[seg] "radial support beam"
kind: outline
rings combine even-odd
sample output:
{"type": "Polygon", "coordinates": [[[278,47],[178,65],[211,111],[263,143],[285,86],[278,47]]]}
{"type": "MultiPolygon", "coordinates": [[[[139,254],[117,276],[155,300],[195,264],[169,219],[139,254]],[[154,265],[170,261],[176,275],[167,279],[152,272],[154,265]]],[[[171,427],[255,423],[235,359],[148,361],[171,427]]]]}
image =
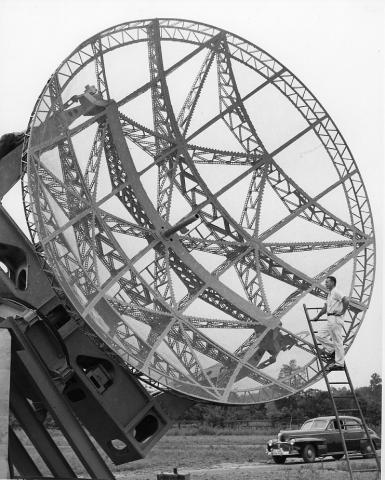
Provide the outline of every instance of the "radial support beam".
{"type": "Polygon", "coordinates": [[[314,353],[301,335],[291,332],[298,324],[289,312],[304,295],[313,295],[323,300],[327,294],[321,283],[326,275],[352,264],[350,303],[346,324],[347,342],[350,347],[369,303],[374,279],[374,232],[368,199],[358,169],[337,127],[309,90],[286,68],[266,52],[240,37],[208,25],[178,19],[156,19],[122,24],[90,38],[63,62],[39,98],[31,123],[29,147],[23,156],[28,187],[24,188],[29,223],[37,248],[41,248],[67,293],[96,332],[87,332],[97,343],[99,334],[121,359],[167,387],[208,400],[240,403],[272,400],[310,384],[319,375],[314,353]],[[87,120],[79,118],[92,110],[75,111],[78,122],[73,128],[68,103],[61,105],[61,97],[69,84],[94,68],[104,107],[87,120]],[[112,87],[122,77],[109,65],[121,54],[148,48],[148,65],[137,64],[151,79],[135,90],[122,92],[122,99],[109,100],[108,81],[112,87]],[[323,152],[312,149],[312,159],[326,162],[327,184],[321,192],[301,176],[290,177],[286,161],[296,161],[301,145],[316,141],[323,152]],[[293,347],[301,349],[304,369],[292,376],[271,378],[260,371],[277,372],[285,357],[278,353],[293,347]],[[286,138],[280,116],[271,111],[264,117],[264,110],[277,95],[293,113],[293,124],[305,124],[286,138]],[[339,259],[325,268],[328,259],[320,258],[319,274],[311,277],[295,256],[310,255],[317,250],[339,259]],[[152,100],[153,128],[144,127],[126,114],[134,115],[143,93],[152,100]],[[192,140],[204,144],[211,129],[220,131],[219,143],[238,141],[238,153],[191,144],[192,140]],[[213,92],[211,65],[216,59],[219,108],[209,99],[201,116],[197,107],[201,97],[213,92]],[[270,152],[260,139],[267,119],[283,140],[270,152]],[[206,329],[238,328],[234,350],[206,329]],[[105,156],[112,189],[103,199],[96,200],[102,185],[99,176],[105,156]],[[170,91],[178,76],[190,71],[184,99],[170,91]],[[276,303],[275,284],[292,293],[273,311],[267,302],[276,303]],[[262,202],[274,193],[282,207],[271,215],[262,202]],[[34,138],[36,131],[50,130],[57,116],[66,130],[34,138]],[[89,134],[89,152],[77,159],[77,141],[89,134]],[[60,154],[63,176],[49,165],[50,150],[60,154]],[[195,315],[203,301],[213,317],[227,317],[204,319],[195,315]],[[299,244],[293,244],[284,236],[297,226],[299,244]],[[181,43],[185,54],[180,60],[163,64],[163,59],[179,56],[181,43]],[[250,79],[254,88],[244,96],[242,90],[250,79]],[[228,180],[216,187],[215,174],[228,180]],[[98,266],[100,276],[92,275],[93,264],[98,266]],[[334,208],[333,197],[345,200],[334,208]],[[176,116],[172,107],[178,104],[183,105],[176,116]],[[196,214],[200,216],[194,224],[189,221],[196,214]],[[265,368],[277,361],[275,369],[265,368]],[[75,174],[78,160],[80,174],[75,174]]]}
{"type": "Polygon", "coordinates": [[[214,59],[214,51],[209,51],[205,58],[203,63],[192,86],[186,99],[177,118],[178,124],[184,136],[186,136],[191,122],[191,120],[204,84],[214,59]]]}

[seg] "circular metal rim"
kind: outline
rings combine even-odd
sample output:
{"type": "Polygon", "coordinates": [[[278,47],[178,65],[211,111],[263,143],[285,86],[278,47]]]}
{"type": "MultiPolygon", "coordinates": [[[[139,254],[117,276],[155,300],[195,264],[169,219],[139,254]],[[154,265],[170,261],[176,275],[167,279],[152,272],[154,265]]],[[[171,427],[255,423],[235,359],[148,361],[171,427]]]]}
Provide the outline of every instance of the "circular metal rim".
{"type": "MultiPolygon", "coordinates": [[[[306,104],[306,109],[312,111],[309,106],[311,104],[317,107],[318,111],[314,118],[319,118],[321,112],[324,119],[321,124],[327,133],[328,140],[319,138],[324,143],[332,139],[330,131],[334,134],[334,142],[337,137],[340,149],[347,158],[343,159],[343,155],[337,154],[335,158],[338,158],[339,164],[332,159],[333,164],[340,176],[343,171],[350,171],[356,165],[350,151],[337,128],[321,105],[304,85],[286,68],[272,57],[258,47],[237,36],[206,24],[186,20],[170,19],[160,19],[160,28],[176,29],[183,28],[191,33],[196,25],[195,34],[207,35],[207,29],[212,29],[212,34],[222,32],[228,35],[242,46],[242,55],[249,48],[256,49],[265,59],[260,61],[267,73],[267,78],[271,75],[276,75],[276,71],[270,69],[272,63],[276,69],[283,70],[281,74],[277,75],[274,86],[280,89],[278,79],[285,84],[283,93],[287,96],[288,78],[292,85],[295,84],[298,91],[303,89],[302,101],[306,104]],[[282,75],[286,75],[286,83],[283,79],[282,75]]],[[[365,188],[358,170],[357,170],[350,182],[350,195],[346,191],[346,196],[351,214],[353,209],[357,209],[360,201],[365,204],[368,210],[365,219],[359,218],[358,223],[363,226],[363,232],[368,229],[372,234],[373,243],[369,244],[361,253],[361,258],[356,257],[352,282],[351,292],[361,290],[361,298],[365,295],[364,307],[369,305],[373,287],[375,262],[374,243],[374,234],[370,207],[365,188]],[[368,281],[363,273],[364,281],[359,285],[354,284],[354,279],[358,277],[357,271],[360,265],[364,268],[372,266],[371,277],[368,281]],[[362,191],[360,200],[357,192],[362,191]],[[362,257],[367,257],[363,262],[362,257]]],[[[99,38],[103,38],[121,32],[126,28],[135,28],[140,29],[153,21],[153,19],[125,23],[103,31],[84,42],[65,59],[55,72],[56,76],[60,71],[71,59],[80,50],[99,38]]],[[[38,244],[33,220],[31,216],[30,195],[26,178],[27,168],[28,139],[34,116],[32,114],[28,128],[27,139],[24,145],[23,154],[23,198],[28,224],[33,241],[38,244]]],[[[365,311],[360,311],[352,320],[350,332],[354,329],[349,348],[364,318],[365,311]]],[[[309,118],[305,116],[304,111],[290,99],[292,103],[309,124],[309,118]]],[[[46,85],[35,107],[34,112],[39,108],[39,101],[47,87],[46,85]]],[[[320,377],[318,373],[306,386],[310,385],[320,377]]],[[[118,48],[123,45],[118,45],[106,51],[118,48]]],[[[239,61],[239,59],[233,57],[233,59],[239,61]]],[[[294,101],[298,101],[298,95],[294,101]]],[[[189,43],[199,43],[193,41],[189,43]]]]}

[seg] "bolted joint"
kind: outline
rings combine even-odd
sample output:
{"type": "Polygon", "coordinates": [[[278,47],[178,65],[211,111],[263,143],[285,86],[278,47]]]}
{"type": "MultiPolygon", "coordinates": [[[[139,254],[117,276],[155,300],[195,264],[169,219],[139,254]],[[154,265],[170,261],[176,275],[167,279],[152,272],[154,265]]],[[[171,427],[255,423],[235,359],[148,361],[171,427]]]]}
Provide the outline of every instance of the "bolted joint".
{"type": "Polygon", "coordinates": [[[175,233],[179,231],[183,233],[187,233],[186,227],[194,222],[198,219],[199,219],[199,214],[195,214],[193,217],[189,217],[179,222],[172,227],[165,231],[162,236],[167,239],[168,238],[175,233]]]}

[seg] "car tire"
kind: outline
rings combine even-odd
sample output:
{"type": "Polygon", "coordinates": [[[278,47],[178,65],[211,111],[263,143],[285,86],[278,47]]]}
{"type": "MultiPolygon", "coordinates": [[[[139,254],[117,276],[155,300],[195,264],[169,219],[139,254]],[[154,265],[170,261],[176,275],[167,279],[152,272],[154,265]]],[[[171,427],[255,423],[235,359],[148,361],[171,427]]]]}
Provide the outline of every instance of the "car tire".
{"type": "Polygon", "coordinates": [[[312,463],[315,461],[316,455],[316,451],[315,447],[311,444],[307,444],[303,447],[302,452],[302,457],[305,463],[312,463]]]}
{"type": "Polygon", "coordinates": [[[345,454],[336,454],[331,456],[335,459],[333,460],[336,460],[337,461],[341,459],[344,455],[345,454]]]}
{"type": "MultiPolygon", "coordinates": [[[[370,458],[374,458],[374,454],[371,448],[370,444],[367,444],[361,451],[363,458],[367,459],[370,458]]],[[[376,446],[374,442],[373,442],[375,449],[376,447],[376,446]]]]}
{"type": "Polygon", "coordinates": [[[273,461],[277,464],[284,464],[286,460],[286,456],[273,456],[273,461]]]}

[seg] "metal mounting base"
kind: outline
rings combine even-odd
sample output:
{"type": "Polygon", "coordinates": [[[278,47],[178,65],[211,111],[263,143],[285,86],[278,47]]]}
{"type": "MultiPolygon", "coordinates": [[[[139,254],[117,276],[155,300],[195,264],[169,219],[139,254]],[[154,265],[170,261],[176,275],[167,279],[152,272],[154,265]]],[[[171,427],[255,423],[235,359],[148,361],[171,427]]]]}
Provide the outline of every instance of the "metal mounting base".
{"type": "MultiPolygon", "coordinates": [[[[6,337],[10,333],[12,340],[12,354],[4,357],[11,359],[10,380],[2,382],[2,392],[6,398],[2,399],[2,433],[7,430],[8,407],[6,385],[10,384],[10,409],[40,457],[37,461],[20,439],[18,429],[9,429],[9,441],[5,435],[1,436],[0,457],[1,478],[7,478],[7,451],[9,447],[10,477],[17,473],[25,477],[47,475],[64,478],[75,478],[79,470],[86,471],[93,478],[110,479],[114,478],[102,455],[102,451],[116,465],[143,458],[167,431],[182,412],[194,402],[165,392],[152,396],[130,370],[115,360],[101,340],[93,341],[94,335],[76,314],[64,297],[60,298],[54,288],[54,279],[45,273],[30,243],[0,204],[0,333],[6,337]],[[44,422],[48,411],[79,462],[77,467],[60,451],[44,422]]],[[[0,160],[0,166],[20,164],[19,151],[15,149],[0,160]]],[[[13,167],[8,184],[1,184],[0,198],[17,180],[15,171],[20,170],[13,167]]]]}

